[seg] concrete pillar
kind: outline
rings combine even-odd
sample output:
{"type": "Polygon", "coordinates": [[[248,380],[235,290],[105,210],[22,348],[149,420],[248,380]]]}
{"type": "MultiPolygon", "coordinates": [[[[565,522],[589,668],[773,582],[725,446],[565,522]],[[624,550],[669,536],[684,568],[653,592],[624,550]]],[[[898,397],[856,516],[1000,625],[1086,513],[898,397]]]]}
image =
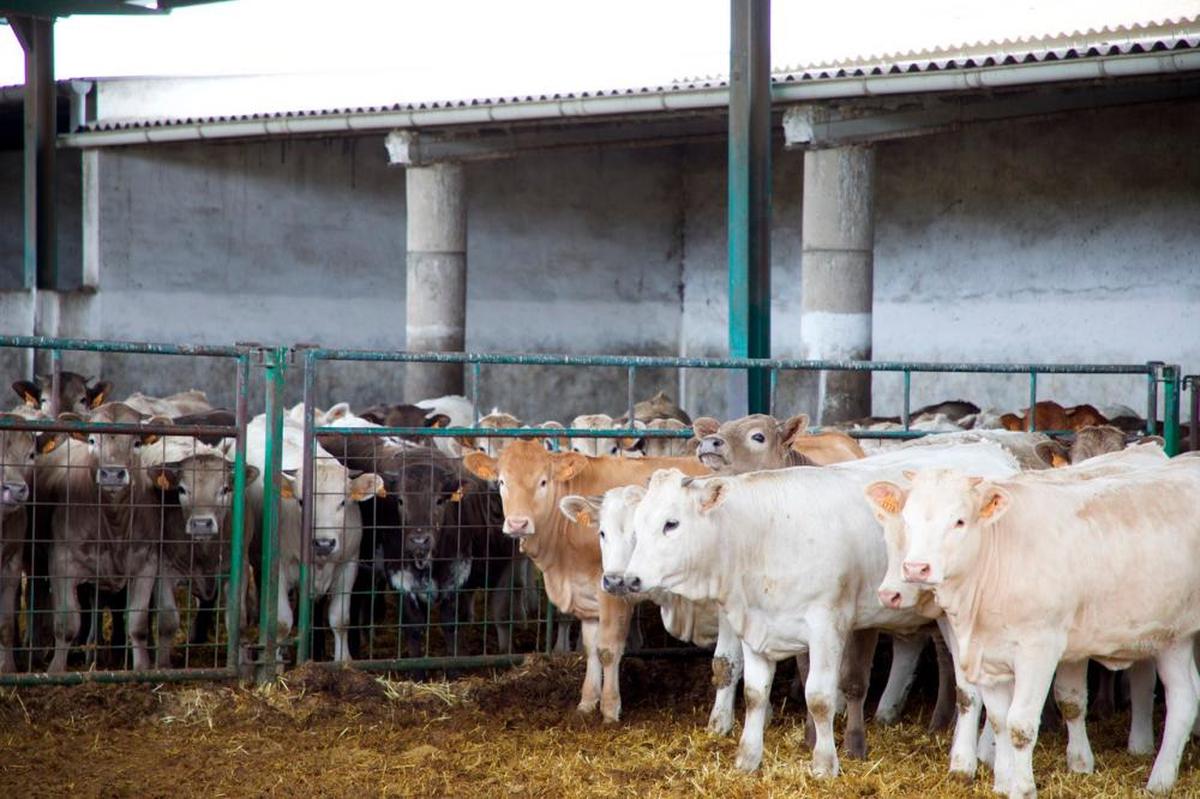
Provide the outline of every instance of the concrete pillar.
{"type": "MultiPolygon", "coordinates": [[[[805,152],[802,243],[802,299],[801,336],[807,359],[871,359],[873,283],[873,236],[874,153],[869,147],[843,147],[805,152]]],[[[828,372],[821,375],[816,413],[821,425],[871,414],[870,373],[828,372]]]]}
{"type": "MultiPolygon", "coordinates": [[[[467,222],[464,171],[460,164],[439,163],[427,166],[409,167],[406,171],[407,218],[406,350],[419,352],[460,351],[465,347],[467,222]]],[[[463,392],[463,366],[459,364],[407,364],[405,371],[405,401],[412,401],[463,392]]]]}

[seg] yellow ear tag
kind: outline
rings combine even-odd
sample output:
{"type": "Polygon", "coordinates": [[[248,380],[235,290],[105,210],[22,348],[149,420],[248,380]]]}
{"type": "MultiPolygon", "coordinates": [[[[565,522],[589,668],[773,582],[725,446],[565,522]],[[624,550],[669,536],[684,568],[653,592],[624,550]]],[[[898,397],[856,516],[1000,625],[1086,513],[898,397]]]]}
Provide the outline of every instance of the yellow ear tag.
{"type": "Polygon", "coordinates": [[[56,449],[61,439],[57,438],[50,438],[41,450],[41,454],[47,454],[56,449]]]}
{"type": "Polygon", "coordinates": [[[459,488],[451,494],[450,499],[451,502],[457,503],[461,501],[463,496],[463,490],[459,488]]]}
{"type": "Polygon", "coordinates": [[[388,496],[388,492],[385,484],[380,483],[377,488],[375,492],[376,497],[384,499],[388,496]]]}
{"type": "Polygon", "coordinates": [[[158,487],[163,490],[168,490],[172,487],[170,481],[161,473],[156,476],[155,482],[158,487]]]}
{"type": "Polygon", "coordinates": [[[25,404],[31,407],[40,407],[40,401],[34,395],[29,392],[24,392],[23,396],[25,404]]]}
{"type": "Polygon", "coordinates": [[[287,499],[291,499],[295,496],[290,484],[286,482],[282,482],[280,488],[280,497],[287,499]]]}
{"type": "Polygon", "coordinates": [[[885,511],[891,514],[899,512],[900,507],[897,498],[893,495],[888,495],[879,502],[880,507],[885,511]]]}
{"type": "Polygon", "coordinates": [[[148,446],[152,445],[159,440],[159,436],[155,434],[150,434],[145,437],[143,441],[143,445],[148,446]]]}
{"type": "Polygon", "coordinates": [[[1060,454],[1056,452],[1052,454],[1052,468],[1061,468],[1070,465],[1070,462],[1060,454]]]}
{"type": "Polygon", "coordinates": [[[93,397],[90,404],[92,408],[96,408],[100,406],[103,402],[104,394],[99,394],[93,397]]]}

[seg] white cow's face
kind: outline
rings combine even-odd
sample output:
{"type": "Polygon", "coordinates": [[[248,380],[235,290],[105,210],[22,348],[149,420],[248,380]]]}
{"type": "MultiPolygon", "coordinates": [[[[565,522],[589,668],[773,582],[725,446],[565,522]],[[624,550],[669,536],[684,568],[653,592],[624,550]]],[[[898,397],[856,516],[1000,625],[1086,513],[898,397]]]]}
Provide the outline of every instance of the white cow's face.
{"type": "Polygon", "coordinates": [[[624,583],[624,573],[634,547],[633,514],[646,490],[639,486],[625,486],[609,490],[602,498],[571,495],[561,498],[559,505],[561,512],[571,521],[593,530],[599,539],[602,559],[602,571],[601,588],[608,593],[620,596],[629,593],[624,583]]]}
{"type": "Polygon", "coordinates": [[[929,591],[915,584],[904,581],[902,565],[907,547],[906,531],[901,512],[907,500],[908,491],[895,484],[884,480],[869,485],[864,492],[877,520],[882,527],[887,553],[887,570],[878,591],[881,604],[892,609],[903,609],[915,607],[929,591]]]}
{"type": "MultiPolygon", "coordinates": [[[[570,439],[570,450],[591,457],[610,456],[614,457],[621,453],[619,438],[598,438],[576,437],[570,439]]],[[[578,416],[571,423],[571,428],[595,430],[609,430],[621,427],[608,414],[591,414],[578,416]]]]}
{"type": "Polygon", "coordinates": [[[690,565],[706,562],[706,558],[715,557],[715,544],[720,521],[720,508],[731,489],[725,480],[718,478],[696,480],[685,476],[681,471],[673,469],[656,472],[634,514],[634,546],[624,576],[625,586],[632,593],[672,592],[697,601],[708,597],[689,591],[686,584],[690,565]]]}
{"type": "Polygon", "coordinates": [[[912,488],[901,512],[906,543],[902,566],[904,580],[911,583],[935,586],[947,579],[961,575],[977,557],[982,540],[983,528],[995,522],[1008,509],[1010,498],[1004,490],[980,478],[967,476],[955,470],[943,469],[929,469],[911,475],[912,488]]]}
{"type": "MultiPolygon", "coordinates": [[[[345,530],[350,527],[361,527],[361,512],[357,504],[376,496],[387,496],[384,480],[376,474],[368,473],[351,478],[349,470],[330,458],[318,458],[313,488],[313,504],[312,546],[314,559],[318,561],[341,560],[357,556],[357,552],[345,552],[345,530]]],[[[302,470],[284,474],[284,495],[300,500],[303,481],[302,470]]]]}

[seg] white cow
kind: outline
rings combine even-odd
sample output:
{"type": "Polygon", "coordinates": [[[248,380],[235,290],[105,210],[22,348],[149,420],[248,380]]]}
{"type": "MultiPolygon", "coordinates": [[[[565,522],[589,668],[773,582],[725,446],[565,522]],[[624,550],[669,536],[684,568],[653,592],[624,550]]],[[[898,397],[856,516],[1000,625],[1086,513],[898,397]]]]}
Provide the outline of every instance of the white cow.
{"type": "MultiPolygon", "coordinates": [[[[350,657],[347,640],[350,596],[357,571],[362,529],[362,519],[358,503],[385,492],[384,480],[376,474],[366,473],[352,478],[349,471],[317,445],[315,463],[311,569],[312,599],[330,595],[328,620],[334,636],[336,661],[347,661],[350,657]]],[[[288,595],[290,590],[298,585],[302,538],[300,497],[304,471],[303,454],[303,427],[286,417],[283,426],[279,536],[277,629],[280,640],[290,635],[294,618],[288,595]]],[[[247,463],[260,470],[247,489],[247,504],[257,516],[262,510],[265,467],[265,415],[259,415],[247,424],[247,463]]]]}
{"type": "Polygon", "coordinates": [[[1193,639],[1200,626],[1200,517],[1194,510],[1200,492],[1200,459],[1184,458],[1153,467],[1112,474],[1081,474],[1071,480],[1060,470],[989,481],[955,469],[928,469],[915,474],[901,508],[907,546],[903,561],[904,579],[931,586],[952,627],[967,678],[979,684],[997,740],[995,790],[1011,797],[1036,796],[1032,759],[1042,707],[1056,670],[1084,670],[1089,657],[1116,669],[1153,656],[1166,691],[1167,712],[1162,743],[1147,786],[1153,792],[1167,791],[1174,785],[1182,752],[1196,715],[1200,684],[1193,657],[1193,639]]]}
{"type": "MultiPolygon", "coordinates": [[[[716,601],[743,645],[746,717],[736,765],[743,770],[755,770],[761,762],[763,730],[775,661],[809,650],[810,669],[805,688],[806,701],[817,730],[811,772],[829,778],[839,773],[831,723],[846,646],[870,648],[878,630],[911,635],[929,622],[912,610],[891,610],[880,606],[875,590],[886,569],[886,553],[878,523],[860,498],[864,487],[884,475],[897,476],[907,466],[955,463],[989,474],[1008,475],[1018,472],[1016,461],[999,446],[983,443],[898,452],[817,469],[806,467],[691,480],[674,470],[656,473],[634,515],[636,543],[624,579],[632,591],[671,591],[695,602],[716,601]]],[[[847,728],[861,731],[867,674],[841,675],[848,709],[847,728]]],[[[851,753],[865,755],[865,740],[846,736],[851,753]]],[[[848,652],[846,663],[870,663],[848,652]]]]}
{"type": "MultiPolygon", "coordinates": [[[[675,594],[659,593],[649,597],[634,595],[631,599],[649,598],[659,605],[664,628],[672,637],[706,647],[716,644],[713,663],[714,684],[717,690],[707,729],[718,735],[727,735],[733,729],[735,692],[742,670],[741,645],[733,631],[719,621],[719,609],[715,602],[694,603],[675,594]]],[[[560,500],[560,510],[573,522],[596,529],[600,542],[603,569],[602,589],[618,597],[630,595],[624,584],[623,576],[635,545],[633,514],[646,492],[644,487],[635,485],[611,489],[599,500],[571,494],[560,500]]]]}

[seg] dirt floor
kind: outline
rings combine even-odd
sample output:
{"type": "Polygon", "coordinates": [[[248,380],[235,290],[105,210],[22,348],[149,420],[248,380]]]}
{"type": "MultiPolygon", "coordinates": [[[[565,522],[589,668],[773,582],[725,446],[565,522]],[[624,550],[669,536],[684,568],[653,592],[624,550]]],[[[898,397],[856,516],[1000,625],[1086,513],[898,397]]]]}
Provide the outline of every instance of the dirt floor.
{"type": "MultiPolygon", "coordinates": [[[[843,776],[829,784],[808,778],[802,716],[781,674],[774,696],[775,718],[767,732],[763,771],[751,776],[732,769],[737,737],[715,738],[704,731],[710,692],[706,660],[642,661],[632,657],[623,664],[624,718],[616,727],[578,718],[573,710],[583,669],[578,657],[534,660],[517,669],[480,673],[450,682],[416,683],[384,679],[354,671],[311,667],[288,673],[283,685],[266,688],[223,686],[98,686],[14,688],[0,690],[0,796],[145,797],[308,796],[359,797],[639,796],[989,797],[991,780],[986,768],[971,786],[946,775],[948,738],[925,733],[928,705],[913,708],[904,726],[869,729],[870,756],[865,761],[842,760],[843,776]]],[[[1044,734],[1038,743],[1037,782],[1043,797],[1119,797],[1140,795],[1151,761],[1124,753],[1128,716],[1090,724],[1098,773],[1085,777],[1066,773],[1062,734],[1044,734]]],[[[1175,796],[1200,796],[1197,746],[1187,749],[1175,796]]]]}

